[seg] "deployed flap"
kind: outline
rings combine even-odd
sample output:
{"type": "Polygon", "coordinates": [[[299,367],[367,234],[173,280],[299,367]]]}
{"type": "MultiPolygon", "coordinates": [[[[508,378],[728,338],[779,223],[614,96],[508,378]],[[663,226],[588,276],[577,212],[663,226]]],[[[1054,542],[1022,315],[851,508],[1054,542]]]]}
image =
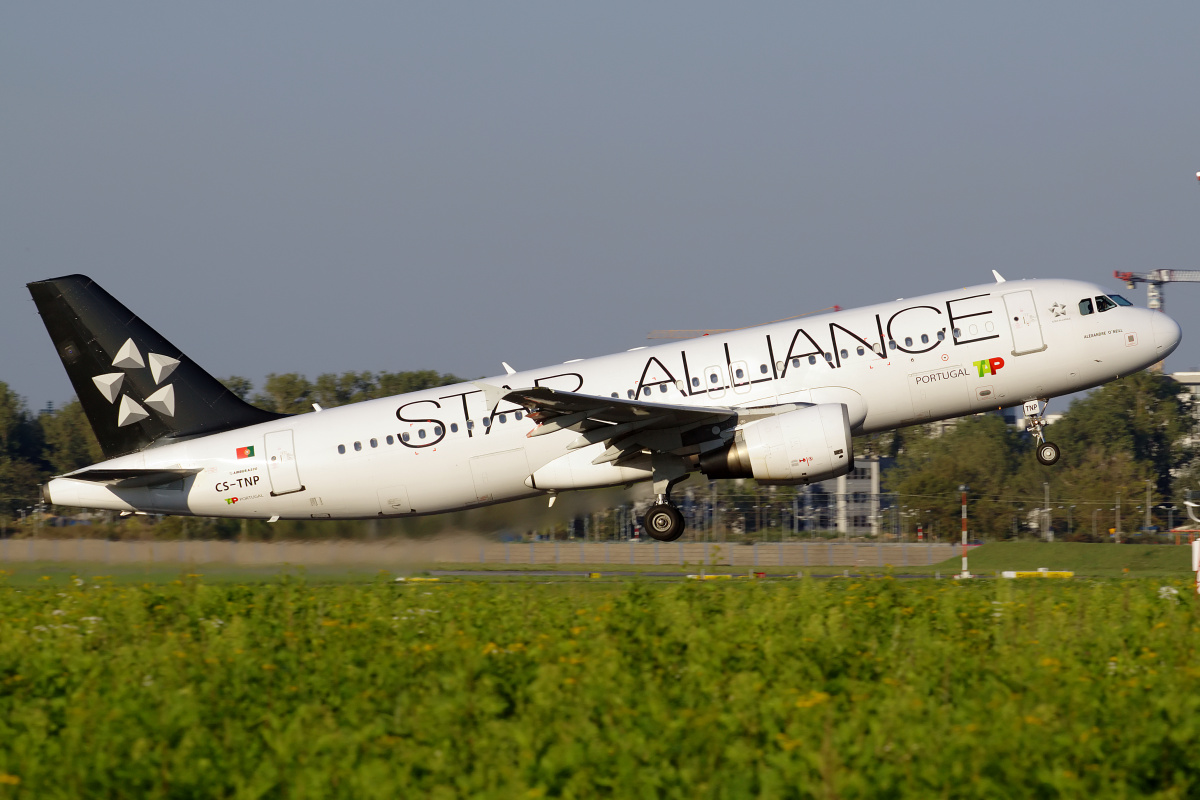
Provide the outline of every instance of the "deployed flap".
{"type": "Polygon", "coordinates": [[[88,469],[62,476],[70,479],[101,483],[119,488],[132,488],[158,486],[172,483],[202,472],[201,468],[184,469],[175,468],[171,469],[88,469]]]}

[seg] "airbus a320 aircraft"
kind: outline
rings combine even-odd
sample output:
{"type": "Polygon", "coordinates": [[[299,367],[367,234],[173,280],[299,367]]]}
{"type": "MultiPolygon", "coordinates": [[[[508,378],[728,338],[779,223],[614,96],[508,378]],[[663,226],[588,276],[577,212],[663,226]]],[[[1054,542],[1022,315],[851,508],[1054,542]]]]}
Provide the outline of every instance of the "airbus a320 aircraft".
{"type": "Polygon", "coordinates": [[[291,416],[268,412],[245,403],[95,283],[79,274],[28,285],[107,461],[52,479],[42,491],[52,504],[133,512],[269,519],[401,517],[459,510],[549,493],[651,481],[658,500],[645,514],[645,527],[656,540],[675,541],[684,530],[684,518],[670,501],[670,488],[696,469],[711,479],[752,478],[763,484],[802,484],[843,475],[853,468],[852,436],[1023,404],[1037,442],[1036,457],[1047,466],[1058,460],[1059,448],[1043,438],[1043,403],[1049,398],[1093,387],[1158,363],[1178,346],[1182,330],[1167,314],[1139,308],[1091,283],[1055,279],[1006,282],[995,272],[996,283],[624,352],[461,384],[291,416]]]}

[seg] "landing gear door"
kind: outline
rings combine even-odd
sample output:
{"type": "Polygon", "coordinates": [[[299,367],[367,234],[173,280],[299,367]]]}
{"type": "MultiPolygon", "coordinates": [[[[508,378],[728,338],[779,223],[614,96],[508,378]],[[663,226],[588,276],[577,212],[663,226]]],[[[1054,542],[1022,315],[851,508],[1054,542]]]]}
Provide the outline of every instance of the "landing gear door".
{"type": "Polygon", "coordinates": [[[265,434],[264,448],[266,453],[268,472],[272,487],[271,496],[276,496],[305,490],[299,478],[293,440],[293,432],[289,429],[265,434]]]}
{"type": "Polygon", "coordinates": [[[1024,290],[1003,295],[1009,323],[1013,338],[1012,355],[1017,356],[1044,351],[1046,347],[1042,334],[1032,291],[1024,290]]]}

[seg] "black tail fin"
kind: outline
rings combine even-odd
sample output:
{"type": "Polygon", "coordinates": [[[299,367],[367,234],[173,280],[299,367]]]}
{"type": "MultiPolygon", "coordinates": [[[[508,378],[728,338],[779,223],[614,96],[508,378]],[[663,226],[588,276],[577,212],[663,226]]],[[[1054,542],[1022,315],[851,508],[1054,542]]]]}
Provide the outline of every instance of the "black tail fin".
{"type": "Polygon", "coordinates": [[[208,434],[277,419],[285,415],[264,411],[244,402],[93,281],[80,274],[27,284],[105,456],[111,458],[143,449],[160,439],[208,434]]]}

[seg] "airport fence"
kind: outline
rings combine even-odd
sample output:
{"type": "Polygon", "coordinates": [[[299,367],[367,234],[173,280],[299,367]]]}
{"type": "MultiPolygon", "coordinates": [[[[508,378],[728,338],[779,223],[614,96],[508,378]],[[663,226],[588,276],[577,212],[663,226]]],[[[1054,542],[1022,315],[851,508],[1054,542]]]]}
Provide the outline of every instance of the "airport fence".
{"type": "Polygon", "coordinates": [[[118,541],[91,539],[0,539],[0,563],[69,562],[100,564],[217,564],[251,566],[290,565],[318,565],[377,566],[381,569],[419,564],[606,565],[682,565],[787,567],[846,566],[879,568],[932,565],[960,554],[960,545],[944,543],[837,542],[821,540],[757,543],[668,543],[638,540],[594,542],[571,541],[502,543],[468,537],[424,540],[391,540],[378,542],[332,541],[241,542],[224,540],[118,541]]]}

